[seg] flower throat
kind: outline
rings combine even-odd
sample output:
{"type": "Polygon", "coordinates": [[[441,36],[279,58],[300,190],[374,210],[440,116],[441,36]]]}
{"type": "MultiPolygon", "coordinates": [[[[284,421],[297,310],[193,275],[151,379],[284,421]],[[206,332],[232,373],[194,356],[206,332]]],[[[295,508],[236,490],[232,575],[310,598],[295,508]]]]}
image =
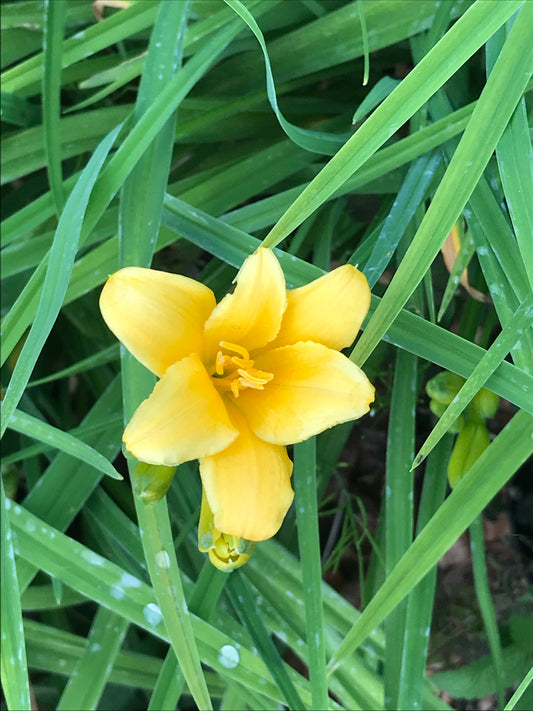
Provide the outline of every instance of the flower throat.
{"type": "Polygon", "coordinates": [[[226,341],[219,341],[220,349],[217,354],[212,374],[214,384],[220,392],[227,392],[231,391],[235,398],[239,397],[240,390],[247,388],[263,390],[265,385],[273,379],[273,374],[257,369],[246,348],[226,341]]]}

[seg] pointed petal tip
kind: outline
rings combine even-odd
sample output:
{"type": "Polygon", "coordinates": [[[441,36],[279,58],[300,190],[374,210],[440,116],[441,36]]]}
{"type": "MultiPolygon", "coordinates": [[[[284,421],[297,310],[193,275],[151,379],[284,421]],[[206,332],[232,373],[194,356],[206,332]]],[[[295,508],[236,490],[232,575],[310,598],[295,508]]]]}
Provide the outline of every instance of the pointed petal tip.
{"type": "Polygon", "coordinates": [[[315,341],[335,350],[340,350],[352,344],[367,314],[370,304],[371,294],[367,279],[364,274],[351,264],[345,264],[303,286],[287,292],[287,307],[283,317],[280,331],[270,347],[291,345],[301,341],[315,341]]]}
{"type": "Polygon", "coordinates": [[[287,305],[286,285],[284,275],[280,265],[271,249],[260,248],[246,259],[236,277],[236,286],[233,293],[227,294],[218,304],[205,324],[205,335],[207,346],[208,359],[215,357],[220,341],[229,341],[245,347],[249,352],[262,348],[275,338],[280,328],[282,317],[287,305]]]}

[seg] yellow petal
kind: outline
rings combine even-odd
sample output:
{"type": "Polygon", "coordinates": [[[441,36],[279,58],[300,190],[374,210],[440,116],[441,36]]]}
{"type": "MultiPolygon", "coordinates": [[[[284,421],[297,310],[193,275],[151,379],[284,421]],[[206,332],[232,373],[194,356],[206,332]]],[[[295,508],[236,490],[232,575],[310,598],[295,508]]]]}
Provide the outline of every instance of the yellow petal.
{"type": "Polygon", "coordinates": [[[239,429],[239,435],[227,449],[215,455],[202,458],[200,462],[200,474],[209,505],[214,517],[214,525],[220,531],[233,536],[258,541],[272,537],[279,529],[293,499],[294,494],[290,482],[292,465],[285,448],[262,441],[252,433],[243,416],[229,403],[228,408],[234,425],[239,429]]]}
{"type": "Polygon", "coordinates": [[[351,264],[342,266],[302,287],[287,292],[287,308],[283,316],[280,332],[269,347],[275,347],[292,344],[302,341],[314,341],[336,350],[340,350],[350,345],[354,340],[368,311],[370,303],[370,290],[366,277],[351,264]]]}
{"type": "Polygon", "coordinates": [[[234,440],[238,433],[231,423],[223,401],[196,354],[192,354],[168,368],[148,399],[143,402],[135,412],[124,433],[123,440],[126,447],[137,459],[147,463],[170,466],[218,452],[226,448],[234,440]]]}
{"type": "Polygon", "coordinates": [[[132,354],[151,371],[160,376],[173,364],[193,352],[203,355],[203,326],[216,304],[215,298],[210,289],[198,282],[183,276],[149,269],[127,267],[113,274],[106,283],[100,297],[100,308],[107,325],[132,354]]]}
{"type": "Polygon", "coordinates": [[[337,424],[361,417],[367,412],[374,399],[374,388],[362,370],[342,354],[317,343],[307,342],[279,348],[257,355],[255,359],[256,368],[273,373],[274,378],[261,390],[243,389],[235,403],[244,413],[253,431],[261,438],[269,442],[285,445],[302,441],[337,424]]]}
{"type": "Polygon", "coordinates": [[[214,360],[220,341],[225,341],[242,346],[250,352],[262,347],[275,338],[279,330],[283,313],[286,307],[286,288],[284,276],[278,261],[271,249],[259,248],[255,253],[246,259],[236,279],[237,284],[233,293],[225,296],[217,306],[206,323],[205,330],[208,358],[214,360]]]}

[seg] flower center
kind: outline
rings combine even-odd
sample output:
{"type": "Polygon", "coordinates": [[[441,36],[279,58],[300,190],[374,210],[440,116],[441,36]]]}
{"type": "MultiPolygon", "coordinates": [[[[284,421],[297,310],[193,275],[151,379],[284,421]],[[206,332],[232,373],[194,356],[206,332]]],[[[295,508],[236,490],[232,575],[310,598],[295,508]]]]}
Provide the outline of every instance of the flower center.
{"type": "Polygon", "coordinates": [[[217,354],[212,374],[217,389],[223,392],[230,392],[237,398],[241,389],[248,388],[263,390],[265,385],[273,379],[273,374],[259,370],[255,367],[254,362],[245,348],[236,344],[220,341],[220,349],[217,354]]]}

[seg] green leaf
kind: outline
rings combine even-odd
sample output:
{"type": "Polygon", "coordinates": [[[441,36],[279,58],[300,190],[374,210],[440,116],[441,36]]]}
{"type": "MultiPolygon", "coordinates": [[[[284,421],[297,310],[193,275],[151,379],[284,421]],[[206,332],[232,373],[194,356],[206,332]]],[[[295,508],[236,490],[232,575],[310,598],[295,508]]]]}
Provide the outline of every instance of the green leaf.
{"type": "Polygon", "coordinates": [[[316,478],[316,439],[312,439],[294,446],[294,479],[299,548],[302,567],[305,613],[306,638],[308,647],[309,667],[313,708],[328,709],[328,685],[325,671],[326,655],[324,632],[321,581],[322,576],[318,522],[317,484],[316,478]]]}
{"type": "Polygon", "coordinates": [[[87,205],[93,187],[104,162],[120,130],[120,125],[104,139],[87,164],[68,200],[58,225],[48,263],[39,305],[34,322],[22,349],[2,403],[2,433],[4,432],[26,386],[38,357],[61,308],[68,284],[78,246],[78,242],[87,205]]]}
{"type": "Polygon", "coordinates": [[[66,0],[45,0],[44,9],[44,65],[42,99],[43,103],[43,127],[46,152],[48,177],[58,216],[62,213],[64,203],[60,141],[57,140],[61,136],[60,125],[61,103],[61,72],[62,44],[66,18],[66,0]]]}
{"type": "MultiPolygon", "coordinates": [[[[285,702],[291,711],[306,708],[290,678],[274,643],[270,637],[256,609],[256,603],[247,583],[242,576],[242,572],[238,570],[232,572],[227,585],[232,604],[251,636],[253,641],[282,694],[285,702]]],[[[227,649],[228,659],[227,664],[234,664],[235,650],[227,649]]]]}
{"type": "MultiPolygon", "coordinates": [[[[521,10],[496,64],[489,78],[452,160],[408,251],[389,286],[385,296],[350,357],[361,365],[365,361],[397,316],[402,307],[423,277],[471,195],[520,98],[533,71],[533,44],[530,40],[530,27],[533,20],[533,5],[526,3],[521,10]]],[[[452,28],[433,50],[416,66],[412,76],[465,18],[477,8],[488,9],[488,5],[476,3],[452,28]]],[[[511,9],[511,3],[489,6],[493,9],[511,9]]]]}
{"type": "Polygon", "coordinates": [[[58,429],[47,423],[19,410],[15,410],[11,416],[8,424],[9,428],[45,443],[83,461],[112,478],[122,480],[122,477],[105,457],[88,445],[71,435],[58,429]]]}
{"type": "Polygon", "coordinates": [[[75,708],[84,709],[97,709],[105,685],[109,678],[129,625],[128,621],[103,607],[99,607],[87,638],[84,652],[80,657],[63,691],[57,707],[57,711],[68,711],[75,708]]]}
{"type": "Polygon", "coordinates": [[[2,584],[1,618],[2,636],[2,642],[0,654],[1,660],[2,686],[8,709],[16,709],[22,711],[30,711],[31,708],[25,642],[22,625],[22,618],[19,588],[15,565],[15,556],[8,513],[11,501],[5,497],[3,480],[1,486],[1,505],[2,511],[1,524],[2,560],[1,564],[2,584]]]}
{"type": "MultiPolygon", "coordinates": [[[[337,136],[320,132],[312,131],[300,128],[287,121],[281,112],[278,105],[275,85],[270,62],[263,34],[252,15],[240,0],[224,0],[245,22],[255,35],[261,47],[265,63],[268,99],[279,123],[291,140],[299,146],[313,152],[331,155],[343,144],[348,136],[337,136]]],[[[276,2],[279,0],[271,0],[271,2],[276,2]]]]}
{"type": "MultiPolygon", "coordinates": [[[[328,163],[291,206],[265,238],[264,246],[274,247],[316,209],[368,160],[370,156],[442,86],[445,82],[522,4],[522,0],[510,1],[503,4],[475,3],[453,26],[448,32],[375,111],[370,117],[328,163]]],[[[521,95],[529,77],[519,74],[520,79],[516,82],[521,95]]],[[[512,98],[505,103],[512,104],[512,98]]]]}

